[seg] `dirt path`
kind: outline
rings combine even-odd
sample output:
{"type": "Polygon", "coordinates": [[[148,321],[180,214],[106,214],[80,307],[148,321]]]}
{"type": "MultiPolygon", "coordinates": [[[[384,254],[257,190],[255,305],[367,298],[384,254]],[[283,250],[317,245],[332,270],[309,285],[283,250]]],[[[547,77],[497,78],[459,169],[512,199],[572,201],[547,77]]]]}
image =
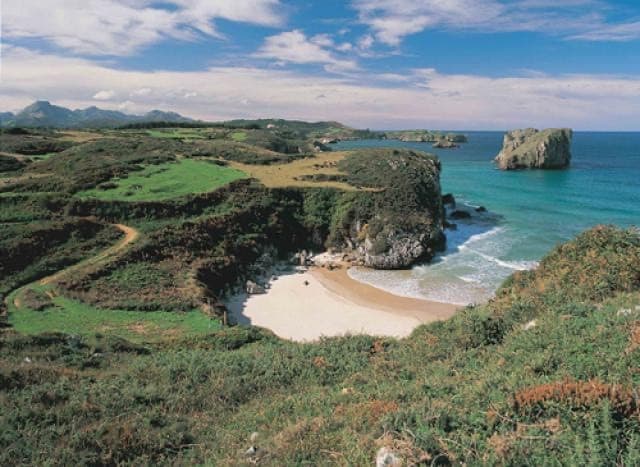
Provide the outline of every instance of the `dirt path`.
{"type": "MultiPolygon", "coordinates": [[[[88,267],[94,266],[107,262],[112,259],[129,245],[137,240],[140,236],[140,232],[132,227],[121,224],[112,224],[126,235],[115,244],[102,251],[97,255],[82,261],[37,281],[41,285],[51,285],[71,273],[79,271],[88,267]]],[[[32,284],[28,284],[6,295],[5,302],[8,305],[9,296],[15,293],[13,303],[17,309],[21,307],[20,292],[32,284]]],[[[47,294],[50,296],[54,293],[48,290],[47,294]]]]}
{"type": "Polygon", "coordinates": [[[60,271],[50,276],[45,277],[38,282],[42,285],[48,285],[56,282],[68,274],[80,270],[89,266],[93,266],[106,261],[120,252],[139,237],[140,233],[134,228],[121,224],[114,224],[115,227],[122,231],[126,236],[117,243],[101,252],[97,255],[60,271]]]}

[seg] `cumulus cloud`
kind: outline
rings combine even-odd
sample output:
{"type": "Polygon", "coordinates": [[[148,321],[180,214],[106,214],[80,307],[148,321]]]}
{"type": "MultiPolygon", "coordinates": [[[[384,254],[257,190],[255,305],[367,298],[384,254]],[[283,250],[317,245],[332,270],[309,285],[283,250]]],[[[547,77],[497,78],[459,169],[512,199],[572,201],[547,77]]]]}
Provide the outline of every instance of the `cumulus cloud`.
{"type": "Polygon", "coordinates": [[[40,0],[9,0],[1,3],[3,34],[5,38],[40,38],[51,42],[57,46],[79,54],[100,55],[129,55],[148,45],[166,38],[182,40],[194,40],[200,35],[221,37],[214,24],[216,18],[269,26],[279,26],[283,20],[279,0],[168,0],[161,2],[153,0],[56,0],[44,2],[40,0]]]}
{"type": "Polygon", "coordinates": [[[465,30],[488,33],[499,32],[532,31],[584,40],[631,40],[639,37],[639,23],[609,24],[606,19],[606,14],[609,8],[599,0],[399,0],[353,0],[352,5],[358,13],[359,20],[371,29],[377,41],[390,46],[398,46],[405,37],[428,29],[465,30]]]}
{"type": "Polygon", "coordinates": [[[110,90],[102,90],[93,95],[93,99],[98,100],[104,101],[105,100],[109,100],[115,97],[116,93],[114,91],[110,90]]]}
{"type": "Polygon", "coordinates": [[[301,30],[294,30],[274,35],[266,38],[264,43],[255,55],[257,57],[271,59],[281,62],[300,64],[324,64],[326,69],[330,71],[352,71],[358,68],[357,63],[354,61],[337,57],[329,48],[334,46],[333,40],[327,35],[318,35],[308,38],[301,30]]]}
{"type": "Polygon", "coordinates": [[[251,67],[214,67],[201,71],[178,72],[170,71],[128,71],[78,58],[61,57],[5,46],[3,50],[3,82],[0,88],[0,101],[6,109],[18,109],[38,98],[46,98],[58,104],[76,108],[91,106],[95,101],[81,97],[94,95],[96,88],[112,90],[119,96],[131,96],[127,102],[107,101],[100,105],[109,108],[123,108],[130,112],[143,113],[155,108],[176,111],[195,118],[214,120],[237,118],[279,117],[312,120],[339,120],[357,127],[386,128],[414,127],[476,129],[502,129],[527,126],[567,126],[579,129],[620,130],[636,130],[640,115],[640,77],[593,75],[547,75],[532,72],[522,76],[492,77],[468,74],[444,74],[432,69],[417,69],[407,73],[404,79],[398,75],[379,76],[362,72],[353,76],[320,77],[297,72],[251,67]],[[132,97],[131,91],[146,88],[153,89],[152,93],[132,97]],[[196,90],[198,98],[188,98],[187,90],[196,90]]]}

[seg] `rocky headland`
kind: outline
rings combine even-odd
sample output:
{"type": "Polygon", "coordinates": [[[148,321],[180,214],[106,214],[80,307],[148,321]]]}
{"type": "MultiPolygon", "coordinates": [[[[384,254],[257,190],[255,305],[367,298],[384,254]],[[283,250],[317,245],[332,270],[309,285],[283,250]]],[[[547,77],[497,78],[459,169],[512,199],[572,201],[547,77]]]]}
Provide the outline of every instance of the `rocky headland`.
{"type": "MultiPolygon", "coordinates": [[[[397,140],[405,142],[443,143],[441,144],[452,143],[465,143],[468,141],[466,135],[455,133],[449,133],[445,134],[439,131],[425,130],[402,130],[398,131],[389,131],[381,133],[381,139],[397,140]]],[[[454,146],[446,146],[450,148],[454,146]]]]}
{"type": "Polygon", "coordinates": [[[443,232],[443,212],[440,182],[440,162],[436,156],[408,150],[381,150],[356,151],[340,162],[339,168],[346,173],[349,183],[371,189],[344,195],[336,207],[337,218],[328,241],[329,245],[352,253],[360,265],[380,269],[399,269],[408,267],[419,261],[430,261],[437,251],[443,249],[446,241],[443,232]]]}
{"type": "Polygon", "coordinates": [[[571,158],[570,148],[572,137],[572,130],[567,128],[559,129],[546,129],[541,131],[532,128],[514,130],[507,132],[504,137],[502,149],[495,159],[500,169],[505,170],[530,169],[562,169],[569,166],[571,158]]]}
{"type": "Polygon", "coordinates": [[[441,139],[432,145],[433,148],[446,149],[454,149],[459,147],[460,146],[456,143],[452,141],[445,139],[441,139]]]}

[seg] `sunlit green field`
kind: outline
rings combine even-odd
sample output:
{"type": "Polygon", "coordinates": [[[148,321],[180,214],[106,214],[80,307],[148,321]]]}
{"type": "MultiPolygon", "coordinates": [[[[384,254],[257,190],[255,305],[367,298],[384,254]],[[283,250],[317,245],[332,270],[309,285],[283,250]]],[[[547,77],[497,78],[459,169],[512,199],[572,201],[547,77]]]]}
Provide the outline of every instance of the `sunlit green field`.
{"type": "MultiPolygon", "coordinates": [[[[45,332],[62,332],[84,336],[90,336],[97,333],[122,337],[135,342],[155,342],[170,338],[192,337],[209,333],[221,329],[220,322],[205,315],[198,310],[186,312],[158,311],[148,311],[102,310],[72,299],[61,296],[57,296],[52,299],[53,306],[42,311],[34,311],[25,306],[18,308],[13,303],[16,294],[12,294],[9,301],[10,307],[9,322],[16,331],[26,334],[37,334],[45,332]]],[[[49,288],[35,285],[29,287],[43,292],[49,288]]],[[[24,289],[17,293],[23,293],[24,289]]]]}
{"type": "Polygon", "coordinates": [[[243,142],[244,141],[247,139],[247,133],[243,131],[239,131],[231,134],[231,138],[235,141],[243,142]]]}
{"type": "Polygon", "coordinates": [[[95,198],[103,200],[150,201],[163,200],[195,193],[201,193],[210,191],[238,179],[245,178],[246,174],[236,169],[216,165],[208,162],[185,159],[178,162],[147,166],[143,171],[130,174],[126,179],[113,179],[112,182],[116,183],[117,187],[104,190],[95,188],[78,193],[77,196],[84,198],[95,198]]]}
{"type": "Polygon", "coordinates": [[[205,137],[203,134],[196,129],[192,129],[186,128],[187,129],[177,128],[179,129],[159,130],[147,130],[148,135],[153,137],[160,138],[197,139],[201,139],[205,137]]]}

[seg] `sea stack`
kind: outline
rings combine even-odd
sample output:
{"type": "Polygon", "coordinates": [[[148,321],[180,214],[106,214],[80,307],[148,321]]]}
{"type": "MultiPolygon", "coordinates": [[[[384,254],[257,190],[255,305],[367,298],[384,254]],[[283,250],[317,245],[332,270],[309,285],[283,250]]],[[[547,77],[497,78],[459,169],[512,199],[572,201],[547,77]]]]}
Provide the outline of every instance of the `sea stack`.
{"type": "Polygon", "coordinates": [[[530,169],[563,169],[569,166],[571,158],[570,148],[572,136],[572,130],[567,128],[559,129],[546,129],[541,131],[531,128],[508,131],[505,135],[502,149],[495,159],[500,169],[505,170],[530,169]]]}

